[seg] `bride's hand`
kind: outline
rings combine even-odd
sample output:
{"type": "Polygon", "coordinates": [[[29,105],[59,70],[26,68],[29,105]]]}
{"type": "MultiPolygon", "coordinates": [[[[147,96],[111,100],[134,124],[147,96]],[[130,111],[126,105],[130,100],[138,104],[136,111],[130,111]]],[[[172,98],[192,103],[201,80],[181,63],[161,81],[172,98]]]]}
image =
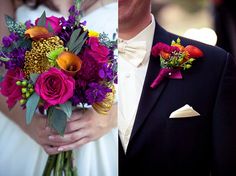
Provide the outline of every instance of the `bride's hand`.
{"type": "Polygon", "coordinates": [[[87,110],[83,112],[84,111],[74,111],[70,120],[67,124],[64,136],[56,135],[49,136],[50,141],[58,143],[66,143],[65,145],[61,145],[58,149],[58,151],[66,151],[78,148],[82,145],[83,145],[91,141],[97,140],[98,139],[102,136],[107,133],[113,128],[116,126],[116,118],[112,117],[110,117],[117,113],[110,113],[107,115],[101,115],[96,112],[96,111],[91,108],[87,110]]]}
{"type": "Polygon", "coordinates": [[[49,140],[49,136],[53,134],[52,130],[48,127],[48,125],[47,118],[44,116],[39,114],[35,114],[33,118],[31,123],[28,125],[24,126],[23,130],[34,140],[40,145],[42,146],[46,153],[51,154],[55,154],[59,153],[58,150],[58,146],[59,146],[65,143],[61,143],[55,142],[49,140]]]}

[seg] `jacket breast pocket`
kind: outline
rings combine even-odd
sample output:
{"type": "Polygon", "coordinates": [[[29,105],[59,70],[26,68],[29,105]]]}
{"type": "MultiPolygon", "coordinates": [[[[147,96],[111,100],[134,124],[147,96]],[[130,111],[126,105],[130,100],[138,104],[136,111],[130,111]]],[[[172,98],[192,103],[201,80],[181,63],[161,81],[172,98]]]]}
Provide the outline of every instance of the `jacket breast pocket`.
{"type": "Polygon", "coordinates": [[[178,118],[174,119],[169,118],[167,121],[167,126],[166,135],[168,146],[173,147],[174,145],[175,149],[174,150],[178,148],[180,149],[178,150],[186,150],[184,151],[192,150],[203,147],[209,144],[211,135],[211,128],[210,121],[205,117],[207,116],[196,116],[198,117],[178,118]]]}

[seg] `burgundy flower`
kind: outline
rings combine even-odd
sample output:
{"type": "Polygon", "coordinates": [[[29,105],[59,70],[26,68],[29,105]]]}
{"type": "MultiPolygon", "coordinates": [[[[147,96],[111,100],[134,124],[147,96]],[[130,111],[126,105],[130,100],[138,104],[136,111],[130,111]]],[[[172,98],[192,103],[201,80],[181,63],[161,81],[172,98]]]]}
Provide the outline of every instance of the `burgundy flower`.
{"type": "Polygon", "coordinates": [[[101,67],[99,63],[95,59],[91,53],[91,52],[88,51],[91,49],[85,49],[83,54],[81,58],[82,58],[82,63],[80,71],[78,73],[78,78],[81,80],[86,80],[84,81],[88,82],[92,80],[95,80],[100,79],[99,72],[99,68],[101,67]]]}
{"type": "Polygon", "coordinates": [[[153,56],[155,57],[159,56],[161,52],[168,53],[170,54],[171,53],[174,51],[178,51],[176,52],[180,51],[178,47],[174,46],[171,46],[164,43],[159,42],[158,44],[157,42],[157,44],[153,46],[152,51],[151,51],[153,56]]]}
{"type": "Polygon", "coordinates": [[[108,60],[108,55],[110,54],[109,49],[105,46],[104,46],[99,43],[99,39],[96,37],[90,37],[88,40],[88,44],[90,47],[91,48],[86,51],[100,63],[106,63],[108,60]]]}
{"type": "Polygon", "coordinates": [[[12,108],[16,103],[16,102],[22,98],[21,89],[21,87],[16,85],[16,82],[20,80],[23,80],[24,76],[22,72],[19,68],[17,68],[13,70],[8,70],[3,80],[0,84],[1,91],[0,89],[0,91],[3,96],[7,97],[7,103],[9,108],[12,108]]]}

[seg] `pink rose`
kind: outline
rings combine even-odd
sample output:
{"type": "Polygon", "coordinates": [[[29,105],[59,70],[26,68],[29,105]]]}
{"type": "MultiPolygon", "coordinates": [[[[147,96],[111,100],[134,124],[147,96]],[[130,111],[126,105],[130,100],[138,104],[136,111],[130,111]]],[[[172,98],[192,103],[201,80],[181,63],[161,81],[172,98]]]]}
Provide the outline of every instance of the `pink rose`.
{"type": "Polygon", "coordinates": [[[88,45],[90,45],[90,49],[86,50],[86,52],[87,52],[100,63],[106,63],[108,60],[109,50],[106,46],[100,45],[99,41],[97,37],[90,37],[88,41],[88,45]]]}
{"type": "Polygon", "coordinates": [[[24,76],[22,72],[19,68],[14,69],[16,70],[8,70],[3,80],[0,84],[1,91],[0,89],[0,91],[3,96],[7,97],[7,101],[8,107],[9,108],[11,109],[16,103],[18,101],[21,99],[22,99],[21,87],[16,85],[16,82],[20,80],[23,80],[24,76]]]}
{"type": "MultiPolygon", "coordinates": [[[[60,25],[60,19],[54,16],[50,16],[52,17],[46,17],[46,26],[44,27],[48,28],[48,24],[49,22],[51,26],[55,33],[59,33],[61,31],[62,27],[60,25]]],[[[37,20],[36,18],[35,24],[38,25],[39,17],[37,20]]]]}
{"type": "Polygon", "coordinates": [[[73,94],[75,87],[75,81],[72,77],[67,75],[60,70],[56,68],[51,68],[46,72],[42,73],[38,78],[35,85],[35,92],[46,102],[47,106],[48,107],[59,104],[62,104],[69,100],[73,95],[73,94]]]}

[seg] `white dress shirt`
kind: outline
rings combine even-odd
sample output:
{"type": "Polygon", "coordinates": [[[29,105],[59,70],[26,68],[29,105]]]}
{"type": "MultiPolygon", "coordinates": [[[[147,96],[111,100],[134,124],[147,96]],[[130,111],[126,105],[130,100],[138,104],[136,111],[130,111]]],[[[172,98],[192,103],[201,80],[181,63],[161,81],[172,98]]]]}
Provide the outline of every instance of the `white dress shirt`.
{"type": "Polygon", "coordinates": [[[118,45],[122,45],[127,44],[134,42],[146,42],[146,54],[142,62],[137,66],[128,62],[125,54],[123,55],[119,54],[118,67],[118,103],[119,101],[118,110],[118,125],[120,138],[125,152],[126,151],[129,141],[131,133],[133,127],[138,106],[141,95],[144,82],[146,74],[150,56],[155,28],[155,21],[152,15],[152,22],[142,31],[133,38],[129,40],[125,40],[119,39],[118,45]]]}

